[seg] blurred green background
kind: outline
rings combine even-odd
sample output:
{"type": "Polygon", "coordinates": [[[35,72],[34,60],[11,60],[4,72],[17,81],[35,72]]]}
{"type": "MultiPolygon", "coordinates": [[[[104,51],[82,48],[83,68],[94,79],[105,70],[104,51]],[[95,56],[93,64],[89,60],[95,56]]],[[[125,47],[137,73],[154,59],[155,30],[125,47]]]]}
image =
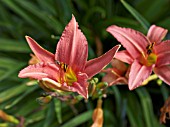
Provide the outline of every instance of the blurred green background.
{"type": "MultiPolygon", "coordinates": [[[[31,51],[25,40],[25,35],[28,35],[35,39],[41,46],[54,53],[55,51],[56,45],[65,27],[71,18],[73,13],[80,27],[80,28],[88,40],[89,48],[89,59],[96,57],[102,54],[110,49],[118,43],[110,34],[106,32],[106,28],[113,24],[138,30],[146,34],[148,29],[151,24],[155,24],[170,30],[170,0],[128,0],[124,1],[116,0],[0,0],[0,109],[13,116],[19,119],[24,126],[29,127],[75,127],[79,126],[84,127],[89,127],[92,123],[92,113],[96,105],[96,99],[89,98],[88,102],[83,100],[73,105],[55,98],[48,104],[42,106],[35,100],[40,96],[43,91],[37,84],[37,82],[32,82],[28,79],[21,79],[17,77],[19,70],[27,66],[31,51]]],[[[169,95],[170,87],[163,82],[162,85],[158,85],[156,81],[151,81],[148,85],[129,92],[127,85],[113,86],[107,89],[107,97],[103,99],[104,121],[104,127],[163,127],[168,126],[168,123],[163,125],[159,124],[160,109],[169,95]]],[[[18,126],[16,124],[0,120],[0,127],[18,126]]],[[[170,39],[170,34],[168,34],[165,39],[170,39]]]]}

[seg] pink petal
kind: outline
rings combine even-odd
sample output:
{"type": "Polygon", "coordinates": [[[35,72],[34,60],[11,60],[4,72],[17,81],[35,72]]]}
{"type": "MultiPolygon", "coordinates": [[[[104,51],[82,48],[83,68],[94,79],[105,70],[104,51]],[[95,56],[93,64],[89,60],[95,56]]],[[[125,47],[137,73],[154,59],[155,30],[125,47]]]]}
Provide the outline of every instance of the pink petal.
{"type": "Polygon", "coordinates": [[[167,66],[155,67],[154,70],[155,74],[157,74],[159,78],[169,85],[170,85],[170,76],[169,78],[170,74],[170,66],[169,65],[165,65],[167,66]]]}
{"type": "Polygon", "coordinates": [[[18,76],[21,78],[32,78],[40,80],[43,78],[50,78],[54,80],[55,80],[59,77],[58,70],[59,72],[59,68],[54,64],[46,63],[37,63],[39,64],[31,65],[29,66],[20,71],[18,76]]]}
{"type": "Polygon", "coordinates": [[[158,45],[154,46],[154,51],[156,54],[160,54],[168,52],[170,49],[170,40],[167,40],[162,42],[158,45]]]}
{"type": "Polygon", "coordinates": [[[126,48],[129,53],[133,58],[137,58],[137,57],[142,54],[141,53],[146,51],[146,48],[150,43],[146,37],[141,33],[132,29],[128,28],[123,28],[113,25],[109,27],[107,29],[108,33],[109,32],[126,48]]]}
{"type": "Polygon", "coordinates": [[[121,50],[123,51],[119,51],[115,54],[115,58],[120,60],[121,61],[122,61],[126,63],[131,64],[132,63],[134,59],[127,51],[128,50],[121,50]]]}
{"type": "Polygon", "coordinates": [[[62,88],[69,91],[76,92],[81,95],[85,98],[87,99],[88,97],[88,84],[87,80],[88,76],[84,73],[81,73],[77,75],[77,77],[78,81],[73,83],[73,85],[71,86],[66,85],[66,84],[67,83],[63,84],[62,88]]]}
{"type": "Polygon", "coordinates": [[[140,86],[145,79],[147,79],[152,72],[152,66],[148,67],[140,64],[136,59],[134,62],[135,63],[132,63],[129,75],[129,79],[128,84],[130,90],[132,90],[140,86]]]}
{"type": "Polygon", "coordinates": [[[77,83],[76,82],[73,86],[77,89],[77,92],[83,96],[83,97],[87,99],[88,97],[88,85],[89,85],[87,81],[88,76],[86,75],[88,74],[82,73],[81,73],[77,75],[78,80],[77,83]]]}
{"type": "Polygon", "coordinates": [[[54,54],[51,53],[43,48],[34,40],[30,37],[28,36],[26,36],[26,39],[30,47],[38,59],[42,62],[49,62],[54,63],[54,54]]]}
{"type": "Polygon", "coordinates": [[[149,38],[150,42],[153,42],[151,43],[156,42],[156,44],[159,44],[161,41],[166,35],[168,31],[168,30],[161,27],[155,26],[157,25],[152,25],[149,30],[147,36],[149,38]]]}
{"type": "Polygon", "coordinates": [[[78,29],[78,25],[76,21],[74,16],[72,16],[72,18],[68,25],[66,27],[63,33],[62,34],[60,41],[58,43],[55,56],[55,59],[61,62],[63,62],[67,64],[68,65],[72,66],[73,70],[76,71],[80,71],[84,69],[86,60],[87,60],[88,51],[88,47],[86,39],[82,32],[78,29]]]}
{"type": "Polygon", "coordinates": [[[108,65],[113,58],[115,54],[118,50],[120,47],[120,45],[118,45],[114,47],[103,55],[99,57],[88,61],[86,64],[84,72],[88,75],[89,78],[93,77],[94,75],[98,73],[107,65],[108,65]]]}
{"type": "MultiPolygon", "coordinates": [[[[86,99],[88,99],[88,90],[83,88],[83,87],[80,86],[82,85],[77,82],[76,81],[73,85],[75,92],[79,93],[81,95],[86,99]]],[[[88,83],[86,81],[86,83],[88,87],[88,83]]]]}
{"type": "Polygon", "coordinates": [[[170,64],[170,40],[166,40],[168,41],[161,42],[158,46],[157,44],[154,48],[155,54],[156,52],[158,59],[157,57],[157,61],[156,66],[160,66],[158,67],[165,65],[170,64]]]}

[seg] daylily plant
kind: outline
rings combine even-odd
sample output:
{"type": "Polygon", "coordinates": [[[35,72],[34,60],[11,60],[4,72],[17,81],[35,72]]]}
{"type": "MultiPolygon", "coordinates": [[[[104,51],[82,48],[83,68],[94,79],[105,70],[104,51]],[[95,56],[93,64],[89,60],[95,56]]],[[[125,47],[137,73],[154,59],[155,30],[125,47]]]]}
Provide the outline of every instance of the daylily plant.
{"type": "Polygon", "coordinates": [[[170,85],[170,77],[169,79],[170,71],[170,65],[169,67],[170,61],[170,40],[162,41],[162,40],[166,35],[168,31],[166,29],[153,25],[150,27],[148,32],[146,36],[139,32],[135,30],[128,28],[123,28],[113,25],[107,28],[108,33],[109,32],[127,49],[122,51],[121,51],[116,54],[115,57],[116,58],[131,65],[129,76],[128,85],[130,90],[132,90],[140,86],[144,80],[148,78],[152,72],[152,69],[156,75],[157,74],[159,78],[165,82],[170,85]]]}
{"type": "Polygon", "coordinates": [[[72,18],[68,25],[66,27],[57,45],[56,52],[57,53],[53,54],[44,49],[35,41],[30,37],[26,35],[26,39],[30,47],[38,59],[39,63],[32,65],[30,65],[19,72],[19,77],[24,78],[28,77],[36,79],[40,81],[40,85],[43,82],[47,83],[49,86],[52,85],[52,88],[57,90],[66,91],[76,92],[83,96],[84,98],[88,98],[88,82],[87,80],[91,78],[102,70],[113,58],[118,49],[119,49],[120,45],[118,45],[114,47],[106,53],[103,55],[97,58],[87,61],[88,53],[88,45],[85,37],[81,31],[78,27],[78,24],[75,19],[73,15],[72,18]]]}

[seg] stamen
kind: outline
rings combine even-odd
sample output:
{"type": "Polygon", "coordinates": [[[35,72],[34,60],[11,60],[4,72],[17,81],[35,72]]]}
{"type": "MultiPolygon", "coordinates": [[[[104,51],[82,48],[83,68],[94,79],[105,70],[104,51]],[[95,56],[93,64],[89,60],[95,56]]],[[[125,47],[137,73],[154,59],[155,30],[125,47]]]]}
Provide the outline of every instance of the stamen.
{"type": "Polygon", "coordinates": [[[64,63],[57,60],[55,61],[57,65],[58,64],[60,67],[60,68],[64,70],[65,73],[67,70],[67,66],[68,68],[67,64],[64,63]]]}
{"type": "Polygon", "coordinates": [[[147,54],[150,55],[153,51],[153,47],[155,44],[155,42],[152,43],[146,47],[147,51],[147,54]]]}
{"type": "Polygon", "coordinates": [[[155,44],[155,42],[152,43],[146,47],[146,52],[144,53],[145,52],[140,53],[142,54],[142,57],[140,57],[140,62],[145,65],[148,66],[150,66],[156,63],[157,59],[157,55],[154,53],[153,48],[155,44]]]}
{"type": "Polygon", "coordinates": [[[60,62],[57,60],[54,62],[59,65],[60,65],[60,62]]]}
{"type": "Polygon", "coordinates": [[[76,73],[75,75],[74,71],[70,68],[68,68],[66,74],[65,72],[64,79],[66,83],[67,81],[68,85],[73,85],[71,84],[77,81],[76,73]]]}
{"type": "Polygon", "coordinates": [[[77,81],[77,79],[76,75],[70,66],[69,68],[68,65],[64,63],[57,60],[55,61],[57,65],[58,64],[60,67],[60,71],[61,75],[60,73],[60,78],[59,82],[61,83],[65,82],[69,85],[71,86],[72,84],[73,83],[77,81]]]}
{"type": "Polygon", "coordinates": [[[156,63],[157,59],[157,58],[156,54],[152,53],[150,53],[147,59],[148,63],[147,61],[148,66],[150,66],[156,63]]]}

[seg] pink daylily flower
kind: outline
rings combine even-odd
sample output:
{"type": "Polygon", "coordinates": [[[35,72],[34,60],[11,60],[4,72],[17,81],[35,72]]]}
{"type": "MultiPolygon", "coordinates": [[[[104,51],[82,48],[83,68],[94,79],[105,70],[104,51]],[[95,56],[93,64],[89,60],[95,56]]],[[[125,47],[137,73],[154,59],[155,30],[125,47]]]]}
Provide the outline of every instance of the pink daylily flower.
{"type": "Polygon", "coordinates": [[[140,86],[144,80],[148,78],[152,72],[153,70],[155,74],[157,74],[159,78],[165,82],[170,85],[170,77],[169,79],[170,71],[170,65],[169,67],[170,61],[170,40],[164,41],[161,40],[166,36],[167,32],[167,29],[162,28],[155,25],[152,25],[149,30],[147,36],[146,36],[139,32],[129,28],[122,28],[114,25],[107,28],[107,31],[111,33],[126,49],[126,50],[121,51],[116,54],[115,57],[116,58],[131,65],[131,67],[129,75],[128,85],[130,90],[132,90],[140,86]]]}
{"type": "Polygon", "coordinates": [[[83,96],[84,98],[88,98],[88,84],[87,79],[92,78],[95,74],[99,73],[102,69],[104,67],[111,61],[118,49],[119,49],[120,45],[118,45],[114,47],[106,53],[103,55],[97,58],[87,61],[88,53],[88,45],[85,37],[81,31],[82,30],[78,29],[78,24],[75,19],[73,15],[72,18],[68,25],[66,27],[57,45],[56,52],[57,53],[53,54],[44,49],[35,41],[30,37],[26,35],[26,39],[30,47],[40,62],[36,64],[32,65],[30,65],[22,70],[20,71],[19,76],[21,78],[27,78],[27,77],[39,80],[41,84],[42,82],[40,81],[47,81],[49,85],[53,85],[53,88],[58,89],[64,91],[69,91],[76,92],[83,96]]]}

